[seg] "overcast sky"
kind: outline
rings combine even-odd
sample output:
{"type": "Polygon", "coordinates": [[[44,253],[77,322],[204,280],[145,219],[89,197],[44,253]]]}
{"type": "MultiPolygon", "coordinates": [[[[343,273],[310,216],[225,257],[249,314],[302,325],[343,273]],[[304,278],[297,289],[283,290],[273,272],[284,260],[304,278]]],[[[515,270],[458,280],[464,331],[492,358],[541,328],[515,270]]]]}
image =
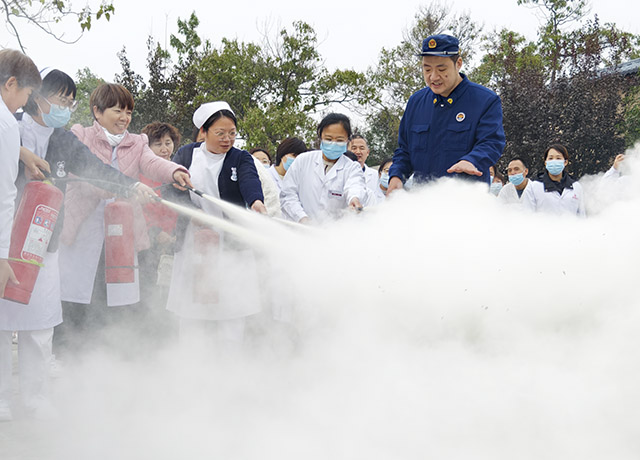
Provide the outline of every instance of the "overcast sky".
{"type": "MultiPolygon", "coordinates": [[[[410,0],[397,0],[372,7],[373,2],[358,0],[354,1],[334,0],[303,2],[292,0],[214,2],[201,0],[160,0],[148,1],[114,0],[116,11],[110,22],[100,21],[75,45],[65,45],[58,43],[32,28],[22,26],[23,37],[28,53],[39,67],[55,66],[73,75],[79,68],[88,67],[96,74],[110,81],[120,68],[116,53],[125,45],[134,70],[140,73],[145,72],[146,40],[150,33],[162,44],[169,35],[177,31],[176,22],[178,17],[186,18],[195,10],[201,22],[198,31],[201,37],[210,39],[216,47],[222,37],[235,38],[245,41],[259,41],[262,32],[269,24],[273,31],[297,20],[304,20],[313,26],[319,37],[321,54],[329,68],[351,68],[362,71],[376,63],[380,49],[394,47],[400,42],[403,30],[408,27],[422,2],[410,0]]],[[[484,24],[486,33],[495,28],[507,27],[519,31],[532,39],[539,24],[535,10],[518,5],[516,0],[491,0],[482,2],[475,0],[457,0],[447,2],[453,12],[469,11],[476,21],[484,24]]],[[[597,13],[602,22],[615,22],[621,29],[640,34],[640,3],[627,0],[593,0],[591,14],[597,13]]],[[[4,47],[17,47],[5,26],[0,31],[0,45],[4,47]]],[[[69,35],[73,35],[77,26],[71,23],[69,35]]],[[[76,6],[83,3],[75,0],[76,6]]],[[[93,0],[89,4],[98,4],[93,0]]]]}

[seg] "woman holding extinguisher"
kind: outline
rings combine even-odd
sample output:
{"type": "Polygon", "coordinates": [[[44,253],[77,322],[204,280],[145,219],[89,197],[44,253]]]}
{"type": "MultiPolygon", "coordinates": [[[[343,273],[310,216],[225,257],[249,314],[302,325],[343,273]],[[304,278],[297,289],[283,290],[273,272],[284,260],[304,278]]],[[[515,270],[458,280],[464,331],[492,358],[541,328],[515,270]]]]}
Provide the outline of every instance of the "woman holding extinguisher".
{"type": "MultiPolygon", "coordinates": [[[[224,350],[241,348],[244,340],[246,318],[261,311],[258,276],[254,254],[252,250],[220,230],[204,227],[180,217],[178,221],[179,250],[175,255],[167,308],[180,317],[180,341],[197,349],[206,346],[224,350]]],[[[204,142],[198,146],[193,145],[182,147],[172,160],[189,169],[195,188],[207,194],[252,210],[259,213],[266,213],[261,185],[254,161],[248,152],[234,147],[237,131],[237,121],[234,113],[225,101],[205,103],[194,112],[193,121],[204,137],[204,142]]],[[[215,205],[192,192],[184,192],[181,199],[209,214],[223,217],[221,210],[215,205]]]]}
{"type": "MultiPolygon", "coordinates": [[[[32,220],[33,211],[20,206],[17,213],[23,210],[28,214],[24,220],[19,213],[15,222],[31,222],[25,226],[15,226],[11,240],[24,241],[24,247],[39,247],[38,253],[29,256],[42,264],[29,297],[24,284],[10,285],[4,299],[0,300],[0,335],[10,337],[0,342],[0,362],[11,361],[11,331],[18,331],[18,337],[21,393],[27,412],[37,418],[47,418],[55,412],[48,399],[48,375],[52,354],[52,337],[55,329],[62,321],[58,259],[58,238],[63,225],[64,211],[57,213],[50,210],[41,220],[37,214],[32,220]],[[40,241],[43,235],[49,244],[35,245],[34,237],[40,241]]],[[[78,104],[75,100],[76,86],[70,76],[58,70],[49,68],[41,71],[42,83],[40,90],[31,94],[24,106],[24,112],[18,117],[21,142],[20,157],[24,165],[17,179],[18,189],[24,203],[31,203],[36,192],[38,200],[48,203],[55,197],[61,204],[69,173],[86,178],[99,179],[99,186],[110,192],[127,190],[137,195],[151,195],[153,191],[102,162],[70,132],[63,129],[78,104]],[[57,187],[39,182],[29,183],[32,178],[44,179],[41,168],[46,172],[51,172],[57,187]]],[[[0,371],[0,388],[11,388],[11,372],[0,371]]],[[[5,398],[0,391],[0,406],[5,398]]]]}
{"type": "MultiPolygon", "coordinates": [[[[74,183],[69,185],[65,198],[65,223],[61,236],[60,256],[61,294],[66,315],[80,323],[72,332],[89,346],[93,345],[132,351],[129,347],[137,347],[136,329],[142,313],[138,307],[139,297],[139,282],[136,268],[130,267],[135,275],[129,280],[117,279],[112,283],[105,283],[105,274],[108,279],[114,271],[105,271],[105,238],[117,236],[122,228],[118,225],[112,225],[105,221],[105,209],[110,208],[112,197],[85,183],[74,183]],[[81,331],[88,335],[82,338],[81,331]]],[[[136,179],[141,175],[158,182],[190,185],[189,174],[186,169],[154,154],[149,147],[146,135],[136,135],[128,131],[135,102],[130,92],[121,85],[105,83],[96,88],[89,98],[94,121],[92,126],[73,125],[71,130],[101,161],[129,177],[136,179]]],[[[148,248],[150,244],[140,203],[130,200],[133,215],[134,263],[137,251],[148,248]]]]}

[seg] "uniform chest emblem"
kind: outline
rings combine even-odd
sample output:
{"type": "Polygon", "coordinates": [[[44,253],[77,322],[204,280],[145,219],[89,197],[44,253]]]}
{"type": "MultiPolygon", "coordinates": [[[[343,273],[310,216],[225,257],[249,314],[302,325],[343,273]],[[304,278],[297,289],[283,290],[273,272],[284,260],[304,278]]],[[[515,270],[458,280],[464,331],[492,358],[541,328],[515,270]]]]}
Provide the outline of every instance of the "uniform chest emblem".
{"type": "Polygon", "coordinates": [[[58,161],[56,164],[57,169],[56,170],[56,176],[60,178],[62,178],[66,176],[65,165],[65,161],[58,161]]]}
{"type": "Polygon", "coordinates": [[[463,112],[459,112],[456,116],[456,121],[459,122],[463,122],[466,117],[465,113],[463,112]]]}
{"type": "Polygon", "coordinates": [[[235,182],[236,181],[238,180],[237,173],[237,168],[235,167],[231,167],[231,175],[230,179],[235,182]]]}

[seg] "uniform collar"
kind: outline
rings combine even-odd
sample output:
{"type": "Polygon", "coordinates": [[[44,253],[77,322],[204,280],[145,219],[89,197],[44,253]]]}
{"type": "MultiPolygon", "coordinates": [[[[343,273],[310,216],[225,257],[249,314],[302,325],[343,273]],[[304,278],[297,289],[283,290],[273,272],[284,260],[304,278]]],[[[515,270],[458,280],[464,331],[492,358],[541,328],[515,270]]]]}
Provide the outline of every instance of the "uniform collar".
{"type": "Polygon", "coordinates": [[[433,105],[439,105],[443,104],[446,106],[453,106],[467,88],[469,81],[465,74],[460,73],[462,80],[447,97],[442,96],[434,94],[433,105]]]}

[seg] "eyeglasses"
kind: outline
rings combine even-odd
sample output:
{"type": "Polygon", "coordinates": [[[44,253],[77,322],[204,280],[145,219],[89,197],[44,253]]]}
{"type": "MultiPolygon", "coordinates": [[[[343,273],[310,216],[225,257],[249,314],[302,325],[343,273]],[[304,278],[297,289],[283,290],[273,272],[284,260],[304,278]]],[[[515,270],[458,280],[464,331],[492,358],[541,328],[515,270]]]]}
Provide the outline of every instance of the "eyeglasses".
{"type": "Polygon", "coordinates": [[[237,136],[237,132],[233,131],[228,133],[222,132],[214,132],[213,135],[219,139],[223,139],[226,137],[230,139],[235,139],[237,136]]]}
{"type": "Polygon", "coordinates": [[[72,114],[77,109],[78,105],[78,101],[72,98],[68,97],[62,97],[58,95],[54,95],[47,97],[40,95],[49,105],[56,105],[64,108],[68,108],[72,114]]]}

